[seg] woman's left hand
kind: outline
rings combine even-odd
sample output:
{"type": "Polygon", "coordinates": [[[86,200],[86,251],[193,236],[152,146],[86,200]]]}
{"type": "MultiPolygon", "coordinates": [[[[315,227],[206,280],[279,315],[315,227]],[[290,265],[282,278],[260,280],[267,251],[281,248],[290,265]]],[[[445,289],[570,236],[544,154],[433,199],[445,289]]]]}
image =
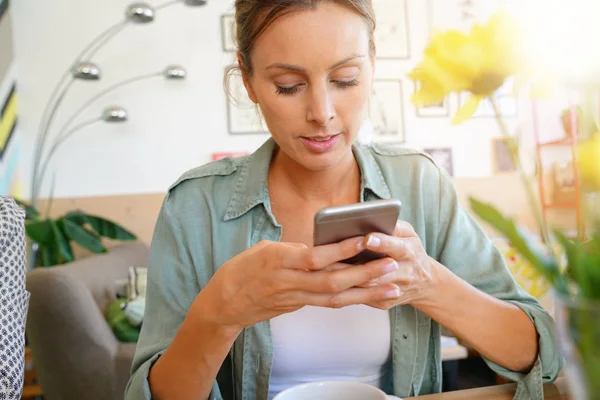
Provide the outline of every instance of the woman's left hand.
{"type": "Polygon", "coordinates": [[[423,247],[420,239],[410,224],[404,221],[398,221],[392,236],[376,233],[370,234],[365,237],[365,248],[377,252],[385,254],[399,264],[399,268],[395,271],[387,274],[369,283],[369,286],[394,283],[398,288],[401,295],[395,299],[381,301],[374,304],[366,304],[375,308],[388,309],[398,305],[419,303],[428,300],[434,294],[436,285],[438,281],[438,269],[441,265],[429,256],[423,247]]]}

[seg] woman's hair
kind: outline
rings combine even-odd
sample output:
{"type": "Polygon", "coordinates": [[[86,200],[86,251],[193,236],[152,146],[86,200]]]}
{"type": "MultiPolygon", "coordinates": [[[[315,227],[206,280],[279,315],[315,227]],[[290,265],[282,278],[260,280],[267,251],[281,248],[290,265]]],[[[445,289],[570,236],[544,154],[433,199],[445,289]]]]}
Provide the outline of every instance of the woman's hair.
{"type": "Polygon", "coordinates": [[[224,83],[228,93],[228,83],[230,74],[237,70],[251,76],[253,72],[251,58],[256,41],[265,30],[279,18],[296,11],[314,9],[321,3],[327,2],[336,4],[355,12],[364,19],[368,29],[371,56],[375,56],[375,45],[374,34],[376,26],[376,20],[371,0],[235,0],[235,29],[236,35],[234,39],[240,58],[239,65],[232,66],[226,71],[224,83]]]}

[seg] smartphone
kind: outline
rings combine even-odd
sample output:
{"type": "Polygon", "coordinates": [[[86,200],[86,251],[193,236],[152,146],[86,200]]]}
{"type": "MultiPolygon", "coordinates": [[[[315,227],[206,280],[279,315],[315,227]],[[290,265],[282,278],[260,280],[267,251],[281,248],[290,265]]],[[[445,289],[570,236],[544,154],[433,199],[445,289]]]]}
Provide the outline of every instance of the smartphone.
{"type": "MultiPolygon", "coordinates": [[[[384,199],[324,208],[317,212],[314,217],[313,246],[336,243],[353,237],[364,236],[370,233],[377,232],[392,235],[401,210],[401,201],[396,199],[384,199]]],[[[385,254],[365,250],[359,254],[342,262],[350,264],[363,264],[370,261],[385,257],[385,254]]]]}

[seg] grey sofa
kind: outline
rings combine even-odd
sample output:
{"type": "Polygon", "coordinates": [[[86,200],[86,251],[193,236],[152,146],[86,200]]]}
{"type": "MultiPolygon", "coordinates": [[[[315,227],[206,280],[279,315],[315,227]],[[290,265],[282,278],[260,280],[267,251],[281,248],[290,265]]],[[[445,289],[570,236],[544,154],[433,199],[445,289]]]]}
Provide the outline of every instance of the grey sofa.
{"type": "Polygon", "coordinates": [[[104,254],[87,257],[63,266],[35,269],[27,275],[27,289],[31,294],[26,330],[35,370],[43,390],[45,400],[123,400],[125,387],[129,378],[130,368],[136,344],[118,342],[104,317],[104,310],[114,297],[118,286],[116,282],[127,278],[129,266],[147,266],[149,250],[144,244],[134,243],[117,247],[104,254]]]}

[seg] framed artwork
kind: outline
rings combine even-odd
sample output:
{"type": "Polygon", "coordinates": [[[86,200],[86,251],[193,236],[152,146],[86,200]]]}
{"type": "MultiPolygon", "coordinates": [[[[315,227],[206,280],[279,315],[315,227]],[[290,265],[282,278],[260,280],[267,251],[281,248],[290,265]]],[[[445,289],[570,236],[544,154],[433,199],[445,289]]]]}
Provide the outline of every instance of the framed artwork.
{"type": "Polygon", "coordinates": [[[250,100],[240,74],[233,73],[229,77],[229,87],[231,98],[226,95],[228,126],[229,133],[233,135],[248,134],[258,134],[267,133],[266,124],[263,119],[258,106],[250,100]]]}
{"type": "Polygon", "coordinates": [[[516,167],[509,149],[508,140],[505,138],[492,138],[492,155],[493,169],[495,173],[507,173],[516,171],[516,167]]]}
{"type": "Polygon", "coordinates": [[[213,153],[210,158],[214,161],[229,157],[233,158],[240,157],[244,156],[248,154],[247,152],[220,152],[216,153],[213,153]]]}
{"type": "Polygon", "coordinates": [[[402,81],[398,79],[391,79],[387,80],[375,80],[373,84],[373,91],[371,99],[370,114],[370,118],[373,125],[373,141],[377,142],[400,143],[405,143],[405,138],[403,92],[402,81]]]}
{"type": "MultiPolygon", "coordinates": [[[[436,104],[428,106],[422,107],[416,107],[416,113],[418,117],[428,118],[429,117],[450,117],[450,112],[449,99],[447,95],[441,102],[436,104]]],[[[415,92],[419,90],[420,83],[415,81],[415,92]]]]}
{"type": "Polygon", "coordinates": [[[222,47],[224,52],[236,52],[235,43],[235,38],[236,34],[235,30],[235,16],[232,14],[226,14],[221,16],[221,25],[222,47]]]}
{"type": "Polygon", "coordinates": [[[453,155],[452,148],[426,148],[422,150],[431,156],[438,165],[446,170],[449,176],[454,176],[453,163],[453,155]]]}
{"type": "Polygon", "coordinates": [[[377,20],[377,27],[375,33],[375,39],[378,59],[410,59],[409,32],[407,6],[407,0],[373,0],[373,5],[377,20]]]}
{"type": "MultiPolygon", "coordinates": [[[[508,79],[503,86],[498,89],[494,95],[494,98],[500,110],[501,116],[509,118],[514,118],[518,116],[518,99],[513,93],[514,84],[512,79],[508,79]]],[[[487,98],[481,102],[477,111],[473,116],[473,118],[494,118],[495,114],[492,106],[489,100],[487,98]]],[[[462,107],[468,99],[471,94],[463,91],[459,96],[459,106],[462,107]]]]}

